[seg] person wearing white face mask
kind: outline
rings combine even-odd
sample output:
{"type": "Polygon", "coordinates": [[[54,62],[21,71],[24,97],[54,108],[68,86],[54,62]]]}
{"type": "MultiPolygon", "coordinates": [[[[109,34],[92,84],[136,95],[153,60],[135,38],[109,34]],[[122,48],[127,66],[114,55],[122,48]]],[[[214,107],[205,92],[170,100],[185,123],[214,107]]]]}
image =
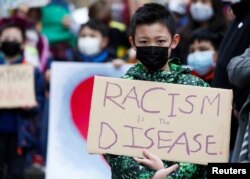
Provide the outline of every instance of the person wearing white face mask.
{"type": "Polygon", "coordinates": [[[213,80],[214,74],[214,70],[216,65],[217,59],[217,53],[220,43],[221,42],[223,37],[222,34],[213,31],[208,29],[207,29],[202,28],[198,29],[192,33],[191,38],[189,49],[189,54],[187,59],[187,63],[190,68],[191,68],[192,72],[192,74],[197,76],[201,78],[205,81],[209,83],[213,80]]]}
{"type": "Polygon", "coordinates": [[[77,40],[76,48],[74,52],[74,57],[73,61],[86,62],[94,62],[98,63],[103,62],[109,62],[111,59],[110,54],[108,48],[108,44],[109,40],[108,35],[108,29],[105,24],[102,23],[102,22],[90,19],[89,21],[84,24],[82,24],[79,30],[77,40]]]}
{"type": "Polygon", "coordinates": [[[108,44],[108,29],[102,22],[94,20],[89,20],[89,21],[81,26],[79,31],[77,43],[77,48],[74,60],[76,61],[89,62],[106,62],[110,61],[110,59],[109,52],[107,48],[108,44]]]}

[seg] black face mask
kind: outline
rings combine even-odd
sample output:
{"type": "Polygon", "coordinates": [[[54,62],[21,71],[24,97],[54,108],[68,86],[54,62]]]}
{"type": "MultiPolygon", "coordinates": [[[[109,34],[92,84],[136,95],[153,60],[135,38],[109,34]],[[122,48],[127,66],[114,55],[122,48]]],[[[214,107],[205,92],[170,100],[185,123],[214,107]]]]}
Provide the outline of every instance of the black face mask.
{"type": "Polygon", "coordinates": [[[159,70],[167,63],[168,59],[168,47],[152,46],[146,46],[144,47],[137,47],[136,54],[137,59],[150,71],[155,71],[159,70]]]}
{"type": "Polygon", "coordinates": [[[13,57],[21,53],[21,44],[17,42],[5,41],[1,43],[1,49],[0,49],[4,54],[5,55],[8,57],[13,57]]]}

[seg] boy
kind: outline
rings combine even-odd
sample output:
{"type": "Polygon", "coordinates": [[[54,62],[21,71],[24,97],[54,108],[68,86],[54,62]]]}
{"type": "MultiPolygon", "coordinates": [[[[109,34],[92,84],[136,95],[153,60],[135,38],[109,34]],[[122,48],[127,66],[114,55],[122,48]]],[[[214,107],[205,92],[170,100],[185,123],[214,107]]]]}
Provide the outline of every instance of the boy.
{"type": "MultiPolygon", "coordinates": [[[[200,79],[189,74],[187,69],[182,68],[178,60],[175,59],[169,60],[171,52],[178,44],[180,38],[179,35],[175,34],[175,23],[171,14],[161,5],[154,3],[149,3],[138,9],[135,13],[131,21],[129,42],[136,51],[137,59],[143,64],[138,64],[133,67],[125,74],[123,78],[127,79],[151,81],[156,81],[166,83],[182,84],[207,87],[209,85],[200,79]]],[[[126,179],[124,178],[133,179],[141,178],[140,179],[156,178],[156,176],[163,167],[153,167],[145,162],[141,162],[139,163],[131,157],[124,156],[106,155],[106,159],[111,167],[113,179],[126,179]]],[[[205,167],[189,163],[178,163],[179,169],[169,175],[173,178],[205,178],[205,167]]],[[[169,167],[176,162],[163,161],[166,168],[169,167]]],[[[148,159],[153,158],[146,152],[144,152],[144,156],[149,156],[148,159]]]]}
{"type": "Polygon", "coordinates": [[[108,29],[104,24],[99,21],[93,20],[91,20],[86,23],[82,25],[81,25],[78,36],[77,45],[77,49],[76,56],[74,60],[78,61],[87,62],[105,62],[110,61],[110,54],[108,50],[107,51],[108,41],[108,29]]]}
{"type": "Polygon", "coordinates": [[[200,28],[200,29],[195,30],[191,35],[191,37],[189,49],[189,54],[187,60],[188,65],[190,66],[192,70],[192,74],[201,78],[205,81],[211,84],[212,81],[214,76],[214,72],[217,60],[218,54],[218,50],[223,37],[224,36],[220,33],[211,29],[200,28]]]}
{"type": "MultiPolygon", "coordinates": [[[[37,68],[34,75],[35,81],[35,87],[37,106],[31,106],[29,105],[14,109],[0,109],[0,178],[2,178],[4,173],[5,165],[6,163],[7,167],[7,178],[12,179],[22,179],[23,177],[25,162],[25,155],[27,151],[35,147],[36,142],[34,120],[38,113],[41,108],[43,100],[43,79],[37,68]]],[[[23,56],[23,51],[25,39],[25,31],[23,27],[17,22],[12,19],[3,19],[0,28],[0,65],[6,65],[21,64],[25,63],[23,56]]]]}

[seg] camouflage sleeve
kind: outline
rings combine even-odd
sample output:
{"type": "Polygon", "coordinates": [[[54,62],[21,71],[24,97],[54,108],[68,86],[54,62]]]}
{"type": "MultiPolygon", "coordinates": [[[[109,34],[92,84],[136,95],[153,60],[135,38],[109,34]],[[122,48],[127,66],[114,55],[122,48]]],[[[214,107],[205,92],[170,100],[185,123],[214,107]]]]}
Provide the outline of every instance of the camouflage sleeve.
{"type": "Polygon", "coordinates": [[[131,76],[126,74],[120,77],[123,79],[128,79],[132,80],[135,79],[131,76]]]}
{"type": "Polygon", "coordinates": [[[153,170],[137,163],[132,157],[122,156],[112,155],[108,154],[104,156],[111,167],[112,173],[112,179],[149,179],[155,174],[155,170],[153,170]]]}
{"type": "MultiPolygon", "coordinates": [[[[179,164],[178,162],[179,167],[176,171],[170,174],[167,178],[168,179],[205,179],[206,177],[206,166],[198,165],[190,163],[184,163],[180,162],[179,164]]],[[[169,167],[174,164],[173,162],[163,161],[165,166],[165,168],[169,167]]]]}
{"type": "Polygon", "coordinates": [[[190,85],[195,86],[206,87],[210,87],[210,85],[198,77],[194,76],[190,74],[182,74],[180,78],[179,76],[179,79],[178,84],[190,85]]]}

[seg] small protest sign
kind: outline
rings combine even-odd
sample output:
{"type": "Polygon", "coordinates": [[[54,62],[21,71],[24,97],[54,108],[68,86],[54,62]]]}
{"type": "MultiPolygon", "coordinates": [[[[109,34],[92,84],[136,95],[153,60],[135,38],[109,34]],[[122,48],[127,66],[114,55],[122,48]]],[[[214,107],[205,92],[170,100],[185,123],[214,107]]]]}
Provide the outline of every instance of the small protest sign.
{"type": "Polygon", "coordinates": [[[35,98],[34,79],[34,70],[33,66],[29,65],[13,65],[9,66],[0,66],[0,108],[15,108],[29,106],[35,106],[36,104],[35,98]]]}

